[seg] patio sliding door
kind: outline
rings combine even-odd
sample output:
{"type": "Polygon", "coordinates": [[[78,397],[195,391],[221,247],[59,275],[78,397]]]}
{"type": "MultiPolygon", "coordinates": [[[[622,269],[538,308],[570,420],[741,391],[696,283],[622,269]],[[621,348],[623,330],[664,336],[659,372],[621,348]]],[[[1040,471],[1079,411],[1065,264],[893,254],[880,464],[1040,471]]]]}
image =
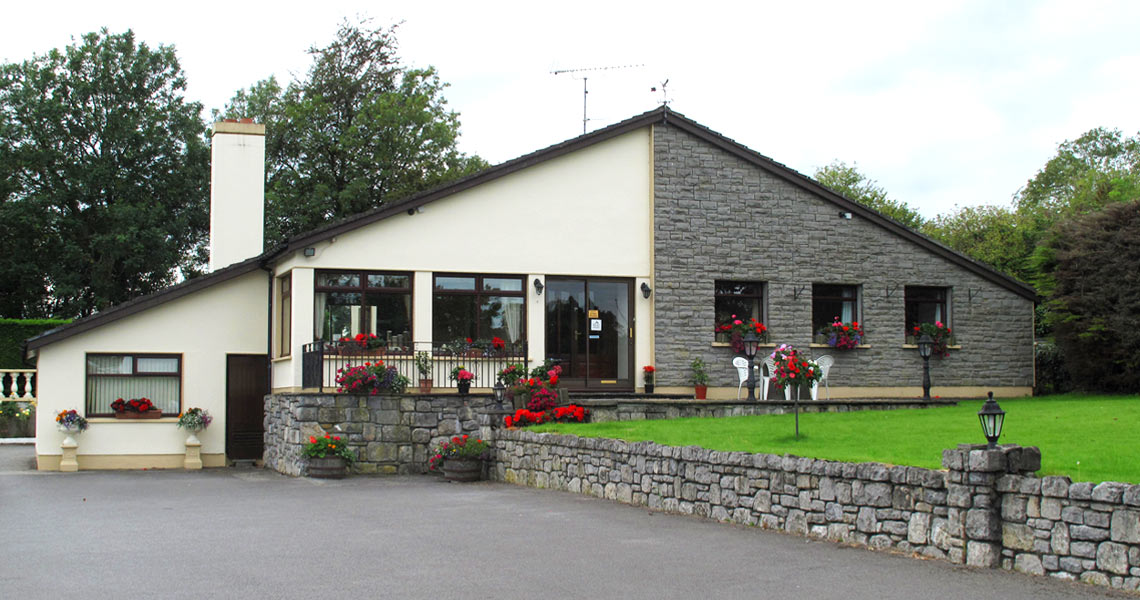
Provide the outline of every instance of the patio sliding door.
{"type": "Polygon", "coordinates": [[[632,365],[633,337],[633,325],[631,316],[633,281],[629,279],[548,277],[546,281],[546,356],[563,368],[562,380],[567,389],[628,391],[633,389],[632,365]]]}

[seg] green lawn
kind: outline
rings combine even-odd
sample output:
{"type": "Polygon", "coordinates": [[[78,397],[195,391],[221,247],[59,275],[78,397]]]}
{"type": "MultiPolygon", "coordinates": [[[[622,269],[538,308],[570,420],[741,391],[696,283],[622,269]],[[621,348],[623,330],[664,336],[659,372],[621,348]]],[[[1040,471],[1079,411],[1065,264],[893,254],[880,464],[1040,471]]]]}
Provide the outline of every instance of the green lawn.
{"type": "MultiPolygon", "coordinates": [[[[976,414],[983,402],[970,400],[957,406],[924,409],[800,414],[800,440],[794,439],[793,415],[768,415],[717,419],[709,418],[577,424],[547,424],[530,430],[568,433],[586,437],[603,437],[637,441],[649,440],[672,446],[696,445],[717,450],[796,455],[854,462],[870,461],[941,469],[941,450],[962,443],[985,443],[976,414]]],[[[1140,396],[1061,395],[1048,397],[1007,399],[998,401],[1007,414],[1001,442],[1040,447],[1044,459],[1040,475],[1068,475],[1075,481],[1114,481],[1140,483],[1140,461],[1136,458],[1140,441],[1140,396]]]]}

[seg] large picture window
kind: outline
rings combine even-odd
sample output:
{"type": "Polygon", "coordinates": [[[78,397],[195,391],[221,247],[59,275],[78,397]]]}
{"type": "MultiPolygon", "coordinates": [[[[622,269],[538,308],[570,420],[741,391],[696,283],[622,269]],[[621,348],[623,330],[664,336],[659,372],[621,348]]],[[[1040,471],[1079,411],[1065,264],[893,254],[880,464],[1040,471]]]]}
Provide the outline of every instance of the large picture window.
{"type": "Polygon", "coordinates": [[[907,286],[905,290],[905,335],[912,335],[914,327],[924,323],[932,323],[941,322],[948,326],[949,322],[948,307],[948,289],[943,287],[907,286]]]}
{"type": "MultiPolygon", "coordinates": [[[[746,323],[753,319],[765,324],[764,282],[729,281],[717,280],[714,285],[715,305],[714,313],[715,317],[715,325],[719,326],[732,323],[734,315],[746,323]]],[[[730,332],[717,332],[715,340],[719,342],[729,342],[731,338],[730,332]]]]}
{"type": "Polygon", "coordinates": [[[837,319],[845,323],[861,321],[859,313],[859,295],[858,286],[854,285],[820,284],[812,284],[812,320],[813,332],[819,332],[837,319]]]}
{"type": "Polygon", "coordinates": [[[88,354],[86,362],[86,416],[112,416],[111,403],[120,398],[126,400],[148,398],[164,415],[175,416],[181,412],[181,357],[177,355],[139,354],[88,354]]]}
{"type": "Polygon", "coordinates": [[[519,342],[525,338],[525,297],[524,278],[519,276],[449,274],[437,274],[434,279],[433,316],[433,342],[446,343],[468,338],[485,341],[498,337],[509,343],[519,342]]]}
{"type": "Polygon", "coordinates": [[[319,340],[334,341],[360,334],[373,334],[381,338],[392,348],[412,346],[412,274],[405,272],[350,271],[317,271],[314,290],[315,326],[314,338],[319,340]]]}

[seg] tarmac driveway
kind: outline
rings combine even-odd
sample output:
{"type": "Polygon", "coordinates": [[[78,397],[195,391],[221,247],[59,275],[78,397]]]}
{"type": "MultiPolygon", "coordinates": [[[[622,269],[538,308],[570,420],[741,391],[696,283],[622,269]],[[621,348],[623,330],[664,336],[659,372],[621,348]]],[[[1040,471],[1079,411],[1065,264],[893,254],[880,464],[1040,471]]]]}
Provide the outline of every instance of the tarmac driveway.
{"type": "Polygon", "coordinates": [[[857,598],[1016,598],[1044,600],[1066,598],[1134,598],[1138,595],[1002,571],[979,570],[819,542],[773,532],[659,513],[584,496],[491,483],[451,484],[430,476],[355,477],[335,483],[291,478],[260,469],[220,469],[201,471],[38,473],[27,469],[28,446],[0,446],[0,599],[63,598],[454,598],[857,598]]]}

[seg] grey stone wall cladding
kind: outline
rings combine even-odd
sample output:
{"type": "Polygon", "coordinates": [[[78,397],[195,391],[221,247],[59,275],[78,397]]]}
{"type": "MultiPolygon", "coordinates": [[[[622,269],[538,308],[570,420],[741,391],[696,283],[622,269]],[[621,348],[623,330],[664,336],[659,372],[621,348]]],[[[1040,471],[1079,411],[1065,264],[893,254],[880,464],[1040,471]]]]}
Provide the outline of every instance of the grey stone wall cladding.
{"type": "Polygon", "coordinates": [[[1041,464],[1038,449],[1008,446],[992,451],[971,447],[943,451],[943,471],[868,463],[847,463],[789,456],[712,451],[697,447],[668,447],[649,442],[630,442],[513,430],[497,431],[495,458],[490,469],[493,478],[505,482],[585,494],[672,513],[688,514],[830,540],[942,559],[958,564],[1009,569],[1131,590],[1140,589],[1140,485],[1075,483],[1064,477],[1031,477],[1041,464]]]}
{"type": "Polygon", "coordinates": [[[922,386],[921,361],[914,349],[904,349],[904,285],[944,286],[951,288],[951,324],[962,348],[947,360],[931,359],[932,378],[936,386],[1031,386],[1033,382],[1033,303],[863,219],[839,219],[837,206],[807,190],[772,175],[673,127],[654,127],[654,172],[656,365],[658,385],[688,385],[689,362],[699,355],[711,366],[712,385],[736,385],[731,349],[712,347],[714,319],[713,285],[716,279],[767,281],[767,321],[773,343],[789,343],[806,350],[811,342],[811,283],[857,284],[862,286],[862,321],[870,348],[848,351],[814,348],[814,355],[831,354],[837,358],[831,373],[833,386],[922,386]]]}
{"type": "Polygon", "coordinates": [[[352,470],[358,473],[421,473],[426,471],[429,454],[434,445],[452,436],[464,433],[481,438],[490,437],[492,416],[484,409],[490,398],[469,395],[466,399],[455,395],[425,396],[365,396],[342,394],[297,394],[268,395],[265,401],[264,459],[267,467],[282,473],[295,476],[305,475],[306,461],[301,452],[309,436],[327,433],[341,436],[359,457],[352,470]]]}

